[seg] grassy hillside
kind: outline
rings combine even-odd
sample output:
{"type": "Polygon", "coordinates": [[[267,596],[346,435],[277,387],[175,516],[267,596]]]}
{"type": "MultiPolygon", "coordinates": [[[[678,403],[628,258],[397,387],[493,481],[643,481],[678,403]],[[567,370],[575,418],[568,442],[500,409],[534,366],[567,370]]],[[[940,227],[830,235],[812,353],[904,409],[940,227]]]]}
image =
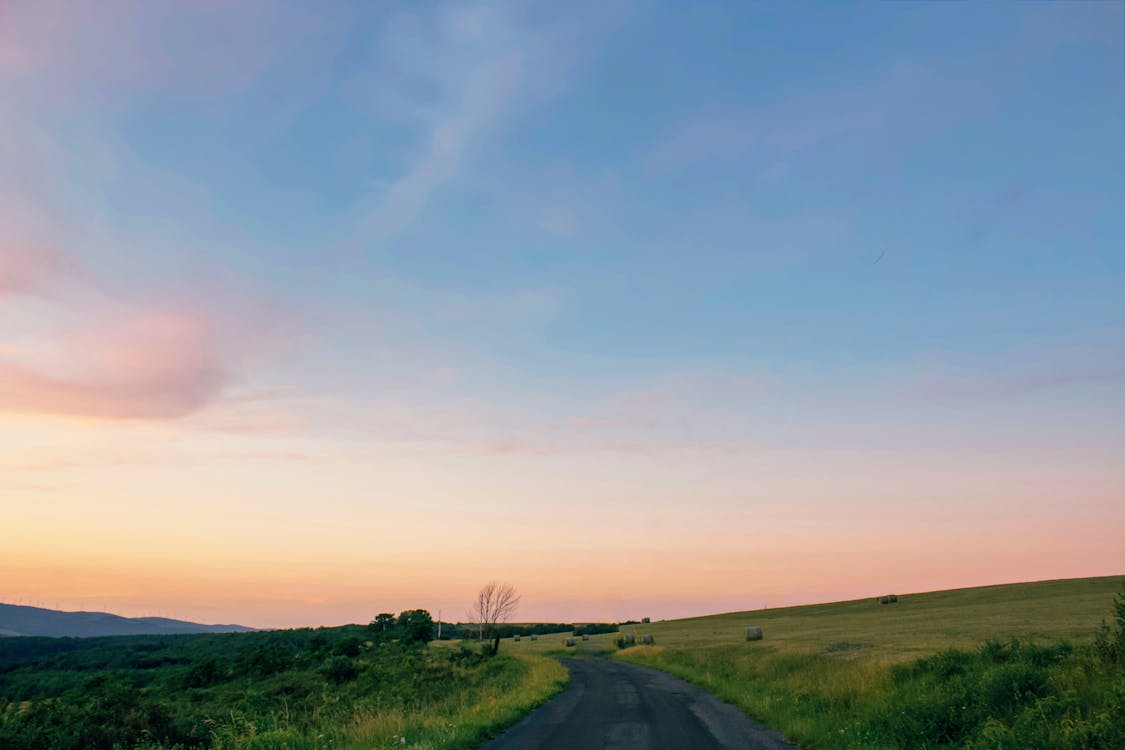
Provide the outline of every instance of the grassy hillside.
{"type": "Polygon", "coordinates": [[[913,594],[898,592],[898,603],[879,605],[877,597],[834,603],[741,612],[623,627],[621,632],[652,633],[658,645],[673,648],[693,648],[743,643],[745,626],[762,626],[764,634],[763,644],[784,651],[832,653],[835,658],[869,658],[905,661],[952,647],[975,647],[987,640],[1016,638],[1046,642],[1061,640],[1090,642],[1100,621],[1111,617],[1112,598],[1121,588],[1125,576],[1104,577],[1001,585],[913,594]]]}
{"type": "MultiPolygon", "coordinates": [[[[973,648],[988,640],[1017,638],[1031,641],[1089,643],[1102,620],[1112,620],[1112,599],[1125,583],[1125,576],[1102,577],[999,585],[912,594],[898,593],[897,604],[879,605],[876,596],[851,601],[729,613],[643,624],[622,625],[619,632],[654,636],[658,648],[687,649],[722,646],[743,646],[745,626],[761,626],[765,640],[752,646],[776,652],[825,653],[836,659],[905,662],[949,648],[973,648]]],[[[505,652],[563,652],[569,633],[540,635],[537,640],[504,641],[505,652]]],[[[611,651],[618,633],[592,636],[589,642],[579,642],[575,652],[611,651]]]]}
{"type": "MultiPolygon", "coordinates": [[[[900,595],[896,604],[879,604],[876,599],[726,614],[623,628],[622,632],[655,636],[655,646],[627,648],[618,657],[678,674],[761,719],[810,750],[857,748],[1125,748],[1125,595],[1117,599],[1123,605],[1115,612],[1115,601],[1125,577],[1115,576],[900,595]],[[744,627],[762,626],[763,641],[745,642],[744,627]],[[1115,622],[1115,616],[1122,618],[1095,644],[1101,621],[1115,622]]],[[[586,645],[608,647],[612,637],[598,637],[586,645]]],[[[537,648],[559,647],[541,639],[537,648]]]]}

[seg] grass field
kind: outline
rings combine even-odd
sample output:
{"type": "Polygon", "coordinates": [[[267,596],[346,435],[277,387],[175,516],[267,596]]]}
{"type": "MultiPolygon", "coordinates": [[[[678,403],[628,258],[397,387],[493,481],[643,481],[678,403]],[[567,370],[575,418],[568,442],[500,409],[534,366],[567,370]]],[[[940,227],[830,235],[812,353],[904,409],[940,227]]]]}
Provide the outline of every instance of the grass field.
{"type": "Polygon", "coordinates": [[[619,651],[619,657],[675,673],[718,695],[779,730],[808,749],[969,747],[1017,750],[1024,748],[1125,748],[1125,686],[1120,653],[1092,647],[1101,621],[1115,621],[1114,603],[1125,576],[1110,577],[995,586],[899,596],[897,604],[879,604],[876,598],[820,605],[736,613],[635,626],[633,633],[654,635],[657,645],[619,651]],[[763,627],[764,640],[746,643],[743,629],[750,624],[763,627]]]}
{"type": "MultiPolygon", "coordinates": [[[[842,602],[719,614],[700,617],[621,626],[621,633],[654,635],[657,649],[696,649],[704,647],[731,646],[766,649],[772,652],[826,653],[835,659],[904,662],[948,648],[973,648],[990,639],[1020,639],[1044,642],[1063,640],[1079,643],[1091,641],[1101,620],[1112,620],[1113,597],[1125,583],[1125,576],[1103,577],[1000,585],[913,594],[900,594],[897,604],[879,605],[876,597],[842,602]],[[762,626],[766,637],[758,644],[744,644],[744,628],[751,625],[762,626]]],[[[505,652],[565,652],[566,633],[539,636],[538,641],[504,639],[505,652]]],[[[579,643],[576,651],[611,651],[618,634],[603,634],[579,643]]]]}
{"type": "Polygon", "coordinates": [[[660,647],[681,648],[744,644],[744,628],[749,625],[762,626],[766,638],[756,646],[772,647],[779,651],[822,652],[835,658],[907,661],[948,648],[972,648],[989,639],[1017,638],[1044,642],[1062,640],[1077,642],[1091,641],[1101,620],[1111,619],[1113,596],[1120,591],[1125,576],[1108,577],[1002,585],[914,594],[900,594],[897,604],[880,605],[875,597],[844,602],[733,613],[625,627],[622,632],[651,633],[660,647]]]}
{"type": "Polygon", "coordinates": [[[567,650],[565,633],[505,644],[509,652],[576,652],[613,651],[620,658],[672,672],[734,704],[811,750],[965,747],[1022,750],[1029,748],[1125,748],[1125,681],[1120,660],[1102,658],[1092,646],[1101,621],[1115,622],[1114,596],[1121,591],[1125,576],[1107,577],[1005,585],[914,594],[875,591],[871,598],[837,603],[741,612],[623,627],[621,633],[652,634],[656,644],[615,651],[615,634],[595,636],[567,650]],[[763,641],[745,642],[744,629],[752,624],[764,630],[763,641]],[[896,604],[879,604],[874,594],[898,593],[896,604]]]}

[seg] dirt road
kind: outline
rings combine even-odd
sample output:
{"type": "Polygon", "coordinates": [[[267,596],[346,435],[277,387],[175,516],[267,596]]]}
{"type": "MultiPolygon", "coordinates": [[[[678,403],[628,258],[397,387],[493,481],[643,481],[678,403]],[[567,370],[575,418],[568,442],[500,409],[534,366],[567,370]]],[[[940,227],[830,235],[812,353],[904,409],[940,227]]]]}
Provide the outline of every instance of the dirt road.
{"type": "Polygon", "coordinates": [[[787,743],[781,735],[755,722],[733,707],[675,677],[659,671],[605,658],[589,657],[563,660],[570,673],[570,680],[565,690],[497,738],[482,746],[481,750],[701,750],[719,749],[758,750],[792,750],[797,746],[787,743]]]}

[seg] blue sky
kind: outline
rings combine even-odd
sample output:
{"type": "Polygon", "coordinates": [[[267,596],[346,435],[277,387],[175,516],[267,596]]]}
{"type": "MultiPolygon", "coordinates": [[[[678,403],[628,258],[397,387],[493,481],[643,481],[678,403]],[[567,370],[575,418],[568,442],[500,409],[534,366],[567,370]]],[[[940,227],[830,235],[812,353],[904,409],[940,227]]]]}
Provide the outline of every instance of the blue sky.
{"type": "MultiPolygon", "coordinates": [[[[107,444],[122,454],[156,426],[171,438],[144,461],[166,467],[197,460],[259,514],[294,458],[332,461],[342,488],[323,502],[378,517],[385,502],[456,506],[457,491],[427,483],[434,471],[494,499],[552,484],[558,492],[639,507],[656,491],[688,493],[705,514],[782,497],[887,518],[872,494],[900,492],[903,523],[941,501],[932,476],[967,520],[983,507],[995,524],[1024,496],[1033,507],[1021,550],[979,554],[980,567],[941,577],[919,561],[914,578],[934,585],[1096,572],[1125,562],[1110,540],[1123,529],[1125,421],[1125,5],[1119,2],[967,3],[437,3],[304,5],[268,2],[183,8],[11,2],[0,14],[0,260],[0,404],[10,456],[8,497],[22,504],[42,490],[79,506],[101,496],[82,472],[113,471],[107,444]],[[1029,563],[1041,526],[1058,525],[1064,495],[1076,510],[1070,535],[1107,534],[1081,555],[1029,563]],[[974,475],[1018,476],[1028,466],[1043,474],[1035,491],[972,484],[974,475]],[[857,485],[807,486],[800,477],[819,472],[859,477],[857,485]],[[384,488],[366,472],[369,460],[403,470],[384,488]],[[235,454],[263,462],[228,474],[220,468],[235,454]],[[37,414],[54,426],[29,441],[37,414]]],[[[803,579],[786,579],[789,600],[867,592],[852,578],[817,587],[814,562],[803,579]]],[[[559,586],[530,575],[523,588],[543,587],[543,615],[565,616],[559,586]]],[[[613,616],[622,591],[566,604],[613,616]]],[[[179,469],[145,480],[189,503],[179,469]]],[[[291,478],[293,494],[319,485],[314,470],[291,478]]],[[[276,609],[262,621],[300,621],[308,612],[276,609]]],[[[455,597],[423,576],[418,585],[441,602],[455,597]]],[[[282,519],[298,526],[307,520],[295,499],[282,519]]],[[[523,528],[549,534],[546,508],[523,528]]],[[[669,509],[661,529],[682,522],[669,509]]],[[[719,595],[694,608],[725,606],[719,595]]]]}
{"type": "MultiPolygon", "coordinates": [[[[436,291],[488,296],[530,291],[559,297],[559,308],[539,343],[555,351],[663,363],[683,358],[751,363],[816,359],[837,365],[940,348],[982,354],[1052,336],[1115,327],[1120,318],[1122,176],[1120,30],[1114,4],[957,6],[878,3],[851,7],[728,5],[688,14],[675,5],[576,12],[566,19],[532,8],[379,15],[355,14],[346,31],[330,26],[235,95],[204,102],[162,88],[106,118],[129,157],[205,191],[204,253],[285,286],[310,289],[311,304],[358,277],[389,274],[436,291]]],[[[177,212],[183,195],[170,189],[149,216],[121,215],[120,222],[144,235],[199,231],[197,218],[177,212]]],[[[117,186],[128,204],[157,176],[126,173],[117,186]]]]}

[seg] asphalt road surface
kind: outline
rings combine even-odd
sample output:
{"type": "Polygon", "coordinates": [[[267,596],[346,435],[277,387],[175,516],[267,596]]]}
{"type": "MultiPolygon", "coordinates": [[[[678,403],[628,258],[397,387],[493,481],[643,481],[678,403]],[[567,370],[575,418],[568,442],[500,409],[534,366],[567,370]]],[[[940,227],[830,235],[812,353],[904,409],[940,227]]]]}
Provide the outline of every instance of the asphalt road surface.
{"type": "Polygon", "coordinates": [[[497,738],[483,745],[481,750],[725,750],[792,750],[797,747],[786,742],[780,734],[757,723],[735,708],[677,678],[660,671],[605,658],[563,659],[571,679],[563,691],[497,738]]]}

